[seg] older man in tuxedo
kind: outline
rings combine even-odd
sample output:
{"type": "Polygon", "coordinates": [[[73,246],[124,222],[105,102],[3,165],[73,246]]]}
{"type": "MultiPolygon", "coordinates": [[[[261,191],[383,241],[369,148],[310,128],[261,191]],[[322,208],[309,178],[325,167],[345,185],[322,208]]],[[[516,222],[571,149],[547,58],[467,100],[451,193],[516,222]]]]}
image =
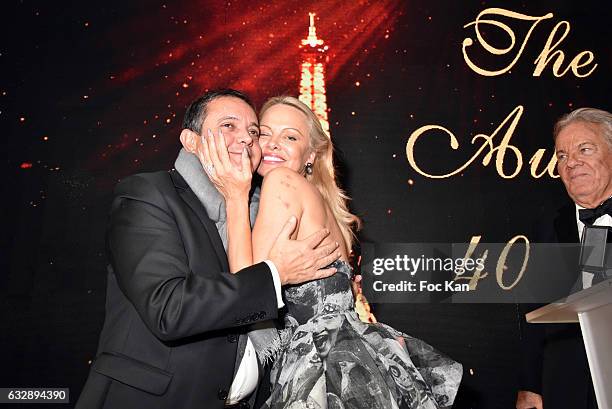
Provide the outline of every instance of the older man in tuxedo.
{"type": "MultiPolygon", "coordinates": [[[[535,242],[550,243],[579,243],[584,225],[612,226],[612,113],[592,108],[580,108],[566,115],[557,122],[554,129],[555,149],[558,162],[558,172],[572,201],[555,212],[536,231],[535,242]]],[[[577,409],[597,407],[585,351],[578,324],[558,324],[550,325],[525,323],[523,316],[522,329],[522,361],[520,387],[517,397],[516,409],[536,408],[541,409],[577,409]]],[[[593,284],[593,274],[583,273],[580,278],[583,289],[593,284]]]]}
{"type": "MultiPolygon", "coordinates": [[[[203,133],[223,129],[229,155],[235,166],[241,166],[242,155],[247,154],[253,171],[262,157],[258,141],[258,120],[252,105],[246,95],[234,90],[210,91],[190,105],[186,113],[180,138],[183,147],[175,163],[175,170],[134,175],[125,179],[116,187],[107,232],[107,248],[109,260],[105,320],[96,357],[76,408],[169,408],[194,409],[250,406],[261,374],[256,355],[267,344],[245,335],[249,325],[276,318],[282,305],[281,285],[304,282],[333,274],[334,269],[322,269],[338,257],[335,245],[318,246],[328,232],[321,231],[301,242],[288,239],[296,224],[295,219],[289,221],[270,252],[269,259],[231,275],[226,255],[225,203],[204,172],[200,161],[203,133]]],[[[254,219],[257,197],[255,193],[251,209],[254,219]]]]}

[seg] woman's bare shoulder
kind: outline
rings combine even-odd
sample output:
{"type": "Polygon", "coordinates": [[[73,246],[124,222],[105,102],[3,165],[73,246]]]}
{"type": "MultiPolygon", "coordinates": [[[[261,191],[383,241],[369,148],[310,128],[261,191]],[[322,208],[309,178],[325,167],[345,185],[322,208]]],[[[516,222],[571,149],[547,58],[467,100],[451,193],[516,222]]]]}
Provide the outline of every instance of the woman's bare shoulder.
{"type": "Polygon", "coordinates": [[[304,176],[291,169],[283,167],[278,167],[268,172],[263,180],[262,191],[264,194],[269,191],[281,194],[287,198],[293,199],[304,205],[301,207],[309,207],[313,205],[322,203],[323,198],[317,188],[311,183],[304,178],[304,176]]]}
{"type": "Polygon", "coordinates": [[[264,178],[262,188],[272,188],[275,190],[288,190],[296,193],[300,193],[300,189],[305,189],[309,185],[313,187],[302,175],[291,169],[283,167],[279,167],[269,171],[264,178]]]}

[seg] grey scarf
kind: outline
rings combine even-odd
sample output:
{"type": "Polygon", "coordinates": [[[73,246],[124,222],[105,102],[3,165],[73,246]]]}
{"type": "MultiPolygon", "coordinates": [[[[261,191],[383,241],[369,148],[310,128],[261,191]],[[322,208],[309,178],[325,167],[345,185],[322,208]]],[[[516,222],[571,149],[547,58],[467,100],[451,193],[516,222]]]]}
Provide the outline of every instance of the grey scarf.
{"type": "MultiPolygon", "coordinates": [[[[224,199],[207,176],[197,156],[181,148],[175,163],[175,168],[198,198],[204,207],[210,219],[215,223],[225,249],[227,252],[227,244],[226,209],[224,199]]],[[[281,341],[278,333],[272,321],[264,321],[251,327],[248,335],[255,348],[259,360],[264,364],[275,357],[281,346],[281,341]]],[[[251,198],[249,210],[252,228],[259,205],[260,189],[256,188],[251,198]]]]}

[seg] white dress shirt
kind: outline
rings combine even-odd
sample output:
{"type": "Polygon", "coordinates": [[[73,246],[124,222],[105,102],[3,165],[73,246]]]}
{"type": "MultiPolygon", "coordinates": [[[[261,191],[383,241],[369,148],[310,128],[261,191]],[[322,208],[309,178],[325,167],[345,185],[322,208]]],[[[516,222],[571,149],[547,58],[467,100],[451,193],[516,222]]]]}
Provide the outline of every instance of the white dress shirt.
{"type": "MultiPolygon", "coordinates": [[[[229,391],[226,404],[235,404],[249,396],[256,389],[259,377],[258,370],[258,364],[255,349],[249,337],[247,341],[244,354],[229,391]]],[[[275,265],[270,260],[263,260],[270,268],[274,284],[278,309],[282,308],[284,305],[282,298],[280,277],[275,265]]]]}
{"type": "MultiPolygon", "coordinates": [[[[594,221],[593,226],[603,226],[612,227],[612,216],[605,214],[594,221]]],[[[582,241],[582,236],[585,225],[579,218],[579,210],[586,209],[576,203],[576,216],[579,238],[580,241],[582,241]]],[[[594,274],[587,272],[582,271],[582,277],[583,289],[591,287],[594,274]]]]}

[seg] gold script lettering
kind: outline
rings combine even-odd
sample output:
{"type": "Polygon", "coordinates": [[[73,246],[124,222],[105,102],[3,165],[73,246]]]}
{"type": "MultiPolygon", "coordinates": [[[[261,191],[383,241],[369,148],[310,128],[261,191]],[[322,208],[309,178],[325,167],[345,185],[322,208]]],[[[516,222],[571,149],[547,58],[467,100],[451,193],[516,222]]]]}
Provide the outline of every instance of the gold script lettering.
{"type": "MultiPolygon", "coordinates": [[[[501,289],[508,291],[515,287],[521,280],[525,272],[529,260],[530,252],[529,239],[524,235],[516,235],[505,245],[496,263],[496,281],[501,289]],[[516,279],[508,286],[503,283],[504,270],[508,253],[512,247],[518,240],[522,240],[525,244],[525,254],[523,258],[523,262],[516,279]]],[[[459,281],[463,280],[468,282],[470,290],[475,290],[479,281],[488,276],[487,271],[482,274],[484,267],[484,263],[489,255],[486,249],[480,257],[483,263],[482,267],[477,267],[472,276],[462,275],[456,275],[453,281],[459,281]]],[[[472,236],[467,250],[464,259],[474,258],[473,255],[480,241],[482,236],[472,236]]]]}
{"type": "MultiPolygon", "coordinates": [[[[414,146],[420,136],[426,132],[433,130],[440,130],[448,134],[450,138],[450,145],[453,150],[457,150],[459,147],[458,139],[448,130],[442,126],[434,125],[427,125],[418,129],[411,134],[406,145],[406,153],[408,161],[415,170],[422,175],[429,178],[446,178],[454,175],[462,171],[470,165],[482,151],[487,147],[484,143],[475,154],[464,165],[449,173],[441,175],[436,175],[430,174],[422,170],[416,163],[414,155],[414,146]]],[[[474,140],[473,138],[472,143],[473,145],[474,140]]],[[[492,150],[492,147],[488,148],[492,150]]]]}
{"type": "Polygon", "coordinates": [[[530,168],[532,177],[537,178],[541,177],[547,173],[553,178],[557,178],[560,176],[556,173],[557,157],[553,154],[547,166],[540,172],[538,172],[538,167],[546,151],[545,149],[538,149],[532,157],[529,162],[531,166],[530,168]]]}
{"type": "Polygon", "coordinates": [[[497,263],[496,270],[496,279],[498,284],[502,289],[506,290],[510,290],[516,286],[523,276],[528,262],[530,252],[529,241],[527,237],[523,235],[517,235],[510,240],[504,248],[501,253],[497,263]],[[513,244],[519,239],[523,240],[526,244],[524,257],[522,266],[514,282],[507,286],[503,282],[504,268],[507,256],[513,244]]]}
{"type": "MultiPolygon", "coordinates": [[[[409,137],[406,146],[406,156],[409,163],[414,170],[425,177],[437,179],[450,177],[461,172],[474,162],[483,151],[487,151],[482,160],[482,165],[487,166],[491,161],[494,154],[497,173],[503,178],[508,179],[516,177],[522,168],[523,164],[523,159],[521,151],[515,146],[510,143],[512,137],[524,110],[523,106],[519,105],[509,114],[491,135],[479,134],[472,138],[471,143],[474,146],[477,141],[482,140],[482,144],[469,160],[455,170],[441,175],[435,175],[427,172],[418,165],[415,158],[414,149],[415,145],[420,137],[425,133],[434,130],[440,130],[446,133],[450,139],[450,145],[453,150],[459,149],[459,142],[453,133],[444,127],[436,125],[427,125],[417,129],[409,137]],[[516,165],[510,173],[506,173],[504,167],[506,156],[508,152],[512,153],[516,161],[516,165]],[[502,139],[498,146],[494,146],[494,139],[506,126],[507,128],[502,139]]],[[[530,160],[533,170],[533,162],[537,166],[541,160],[542,152],[539,158],[533,158],[530,160]]]]}
{"type": "MultiPolygon", "coordinates": [[[[505,17],[513,19],[533,22],[522,41],[518,50],[509,64],[497,70],[488,70],[477,65],[468,55],[467,48],[474,44],[474,40],[470,37],[466,37],[462,43],[462,51],[465,63],[475,72],[484,76],[496,76],[508,72],[519,60],[533,31],[540,22],[553,17],[552,12],[542,16],[531,16],[500,8],[488,8],[479,13],[476,20],[464,25],[464,29],[474,25],[477,41],[486,51],[494,55],[504,55],[512,52],[516,44],[516,36],[514,30],[506,24],[496,19],[496,17],[505,17]],[[489,25],[500,29],[509,37],[510,45],[504,48],[498,48],[487,42],[481,33],[481,26],[489,25]],[[494,17],[490,18],[482,18],[489,15],[494,17]]],[[[564,20],[556,24],[549,34],[546,42],[535,62],[535,66],[532,76],[539,77],[548,64],[553,61],[552,70],[554,77],[563,77],[570,69],[576,77],[583,78],[591,75],[598,66],[597,62],[587,69],[594,62],[595,56],[593,52],[588,50],[578,53],[565,68],[561,68],[566,54],[562,50],[556,49],[568,35],[571,29],[570,23],[564,20]],[[561,28],[562,31],[559,38],[555,38],[561,28]],[[581,67],[585,69],[580,72],[581,67]]]]}
{"type": "Polygon", "coordinates": [[[518,51],[511,62],[507,65],[496,71],[483,69],[476,64],[468,57],[467,48],[473,45],[473,39],[468,37],[463,40],[462,47],[463,56],[465,61],[470,68],[477,73],[484,76],[495,76],[503,74],[510,70],[516,63],[522,54],[526,44],[533,31],[539,22],[546,19],[552,18],[554,14],[550,13],[543,16],[535,17],[500,8],[488,8],[479,13],[475,21],[468,23],[463,27],[466,28],[473,25],[478,43],[488,52],[495,55],[503,55],[509,53],[514,48],[516,41],[516,37],[514,31],[507,25],[495,19],[483,19],[483,16],[489,15],[509,17],[509,18],[533,22],[524,38],[518,51]],[[505,48],[496,48],[484,39],[481,33],[480,28],[481,23],[483,25],[491,25],[499,28],[507,34],[510,40],[510,45],[505,48]]]}
{"type": "Polygon", "coordinates": [[[483,166],[488,165],[494,152],[497,151],[496,158],[496,169],[499,175],[507,179],[515,177],[521,170],[523,162],[520,150],[514,146],[510,144],[510,140],[515,130],[519,120],[522,115],[524,108],[519,105],[509,114],[495,131],[489,136],[482,134],[477,135],[473,138],[484,138],[492,147],[492,140],[496,135],[506,124],[512,117],[514,117],[505,133],[500,145],[490,150],[484,158],[482,162],[483,166]],[[507,148],[509,149],[514,153],[516,160],[516,166],[514,172],[508,176],[504,172],[504,160],[507,148]]]}
{"type": "MultiPolygon", "coordinates": [[[[454,281],[467,280],[470,290],[471,291],[476,289],[479,280],[483,279],[488,276],[488,273],[481,274],[484,268],[484,263],[488,256],[488,250],[485,250],[481,257],[482,259],[482,267],[477,267],[474,272],[473,276],[461,275],[457,275],[454,279],[454,281]]],[[[464,257],[463,256],[464,260],[472,258],[472,256],[479,242],[480,242],[481,236],[472,236],[468,248],[464,257]]]]}
{"type": "Polygon", "coordinates": [[[545,67],[553,58],[555,59],[552,70],[555,77],[561,77],[567,73],[570,68],[575,76],[581,78],[587,77],[594,71],[598,64],[594,64],[592,68],[587,72],[580,74],[578,69],[589,65],[594,59],[594,54],[590,51],[583,51],[576,56],[564,70],[560,70],[565,56],[562,50],[554,50],[565,38],[568,34],[570,30],[570,24],[566,21],[561,21],[553,28],[541,53],[535,61],[536,65],[532,76],[540,76],[545,67]],[[560,38],[555,43],[551,45],[559,27],[565,28],[560,38]],[[580,62],[583,55],[587,57],[586,61],[580,62]]]}

